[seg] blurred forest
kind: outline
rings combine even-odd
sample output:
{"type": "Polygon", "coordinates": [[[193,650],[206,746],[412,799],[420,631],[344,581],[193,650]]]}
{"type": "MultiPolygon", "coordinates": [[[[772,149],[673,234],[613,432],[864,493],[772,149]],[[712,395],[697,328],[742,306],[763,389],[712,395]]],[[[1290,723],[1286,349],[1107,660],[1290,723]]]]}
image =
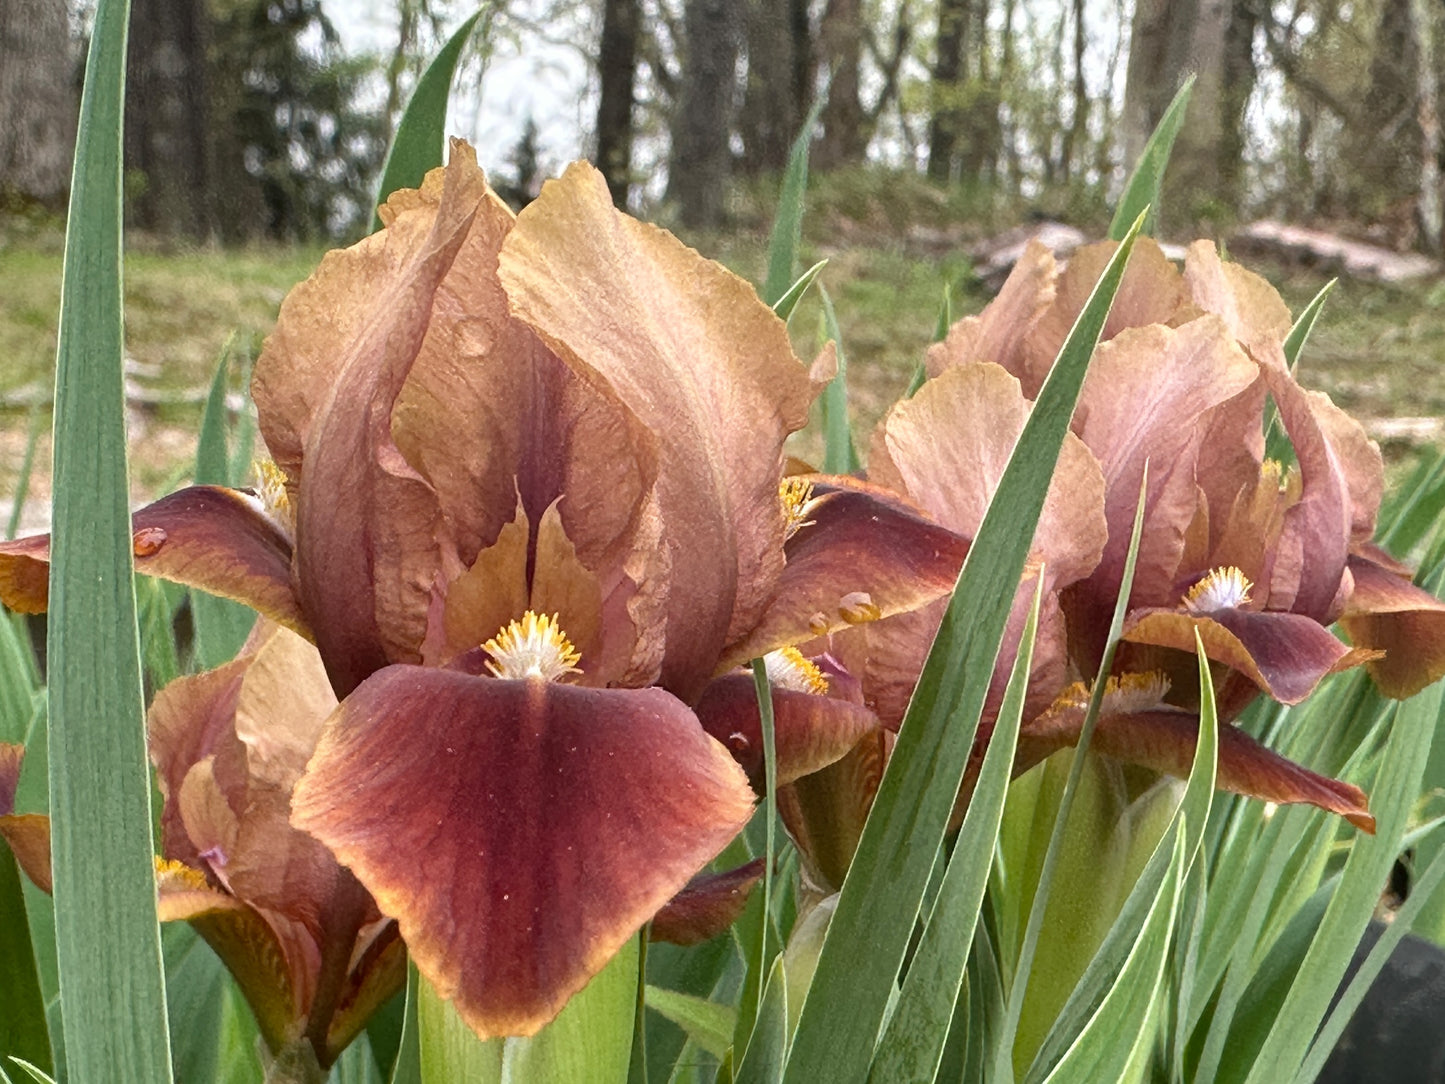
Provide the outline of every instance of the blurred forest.
{"type": "MultiPolygon", "coordinates": [[[[703,229],[725,224],[731,182],[776,174],[810,109],[819,109],[813,168],[824,173],[860,167],[923,178],[942,193],[966,194],[972,205],[1087,219],[1105,205],[1183,78],[1197,72],[1195,94],[1176,149],[1166,200],[1165,232],[1219,234],[1243,218],[1264,215],[1320,224],[1400,249],[1437,252],[1442,242],[1440,104],[1445,64],[1445,3],[1422,0],[1140,0],[1085,4],[1083,0],[495,0],[478,23],[462,78],[486,83],[488,57],[502,37],[562,45],[587,62],[586,86],[556,90],[578,100],[579,144],[602,167],[617,201],[703,229]]],[[[125,145],[129,223],[154,233],[192,240],[309,240],[360,231],[391,128],[427,59],[473,7],[459,0],[133,0],[125,145]],[[365,9],[393,27],[389,47],[360,53],[342,48],[341,29],[365,9]]],[[[0,7],[0,190],[5,206],[63,206],[87,13],[68,0],[5,0],[0,7]]],[[[489,163],[521,202],[557,163],[538,153],[536,126],[517,117],[519,136],[489,163]]]]}

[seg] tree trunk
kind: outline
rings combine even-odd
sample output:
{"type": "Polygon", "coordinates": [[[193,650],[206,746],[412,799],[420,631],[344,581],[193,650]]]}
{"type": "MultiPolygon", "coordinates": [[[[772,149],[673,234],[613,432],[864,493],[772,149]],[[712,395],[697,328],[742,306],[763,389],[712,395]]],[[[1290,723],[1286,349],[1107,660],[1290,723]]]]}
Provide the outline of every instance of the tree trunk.
{"type": "MultiPolygon", "coordinates": [[[[1369,81],[1357,127],[1348,140],[1349,167],[1345,211],[1368,221],[1400,217],[1401,207],[1419,196],[1423,138],[1418,110],[1421,75],[1420,41],[1412,14],[1412,0],[1387,0],[1381,5],[1369,73],[1369,81]]],[[[1414,239],[1397,237],[1396,241],[1414,239]]]]}
{"type": "Polygon", "coordinates": [[[684,17],[686,53],[682,90],[673,130],[668,196],[677,203],[682,224],[691,227],[714,227],[722,220],[723,198],[731,160],[729,144],[741,23],[738,0],[687,0],[684,17]]]}
{"type": "Polygon", "coordinates": [[[1186,4],[1141,0],[1136,7],[1122,120],[1127,168],[1132,169],[1147,140],[1188,72],[1195,72],[1196,79],[1188,111],[1172,152],[1163,201],[1165,211],[1191,218],[1237,212],[1240,207],[1244,141],[1244,112],[1255,82],[1252,48],[1257,23],[1252,0],[1192,0],[1186,4]]]}
{"type": "Polygon", "coordinates": [[[786,166],[791,144],[803,119],[794,51],[796,43],[793,21],[796,14],[794,0],[746,0],[747,78],[744,105],[739,121],[743,144],[742,169],[750,175],[783,170],[786,166]]]}
{"type": "Polygon", "coordinates": [[[928,176],[935,181],[947,181],[952,171],[952,162],[963,120],[962,92],[967,75],[964,64],[964,45],[968,37],[973,0],[940,0],[935,64],[932,81],[932,120],[930,126],[928,176]]]}
{"type": "Polygon", "coordinates": [[[1065,134],[1061,154],[1061,177],[1066,184],[1074,176],[1076,156],[1081,156],[1087,136],[1087,128],[1089,105],[1084,69],[1084,58],[1087,41],[1084,18],[1085,12],[1084,0],[1073,0],[1072,11],[1074,36],[1073,41],[1073,82],[1072,89],[1073,107],[1070,125],[1065,134]]]}
{"type": "Polygon", "coordinates": [[[132,26],[138,30],[130,35],[125,112],[125,154],[127,171],[139,178],[130,206],[131,220],[140,227],[167,234],[201,239],[213,232],[209,216],[209,152],[207,110],[206,12],[203,0],[132,0],[132,26]]]}
{"type": "Polygon", "coordinates": [[[823,134],[815,155],[818,168],[824,170],[862,162],[866,152],[868,139],[865,130],[865,114],[861,99],[861,67],[863,36],[861,0],[829,0],[820,27],[820,39],[824,61],[828,70],[828,96],[821,115],[823,134]]]}
{"type": "Polygon", "coordinates": [[[606,179],[614,203],[625,209],[629,198],[633,125],[632,120],[637,65],[640,6],[638,0],[605,0],[599,53],[600,93],[597,116],[597,164],[606,179]]]}
{"type": "Polygon", "coordinates": [[[1442,232],[1445,228],[1445,210],[1442,206],[1440,167],[1441,142],[1439,112],[1438,57],[1441,16],[1427,0],[1412,0],[1412,18],[1417,28],[1416,37],[1420,44],[1420,60],[1418,82],[1418,115],[1422,138],[1422,149],[1419,188],[1420,248],[1433,255],[1439,255],[1442,247],[1442,232]]]}
{"type": "Polygon", "coordinates": [[[5,0],[0,5],[0,194],[11,193],[58,206],[68,188],[74,145],[76,104],[72,88],[73,63],[68,26],[67,4],[62,0],[5,0]]]}

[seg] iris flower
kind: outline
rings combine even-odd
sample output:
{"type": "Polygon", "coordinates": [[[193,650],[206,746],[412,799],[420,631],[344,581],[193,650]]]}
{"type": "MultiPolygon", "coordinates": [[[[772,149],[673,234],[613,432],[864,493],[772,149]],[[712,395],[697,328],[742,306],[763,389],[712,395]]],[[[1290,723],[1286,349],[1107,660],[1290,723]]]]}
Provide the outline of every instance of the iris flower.
{"type": "MultiPolygon", "coordinates": [[[[617,213],[596,170],[575,164],[517,218],[487,187],[470,147],[454,142],[449,165],[382,207],[384,231],[331,255],[287,299],[257,366],[252,392],[273,467],[253,495],[199,486],[136,513],[136,569],[235,597],[314,640],[338,701],[293,796],[291,823],[323,842],[392,919],[421,971],[480,1035],[533,1033],[739,831],[755,801],[745,774],[694,713],[715,678],[730,683],[737,665],[792,642],[916,607],[949,590],[958,559],[953,534],[844,480],[812,490],[782,478],[784,438],[802,425],[828,374],[800,364],[782,323],[744,282],[661,231],[617,213]]],[[[0,597],[22,610],[44,606],[45,539],[0,546],[0,597]]],[[[854,733],[856,705],[840,705],[834,733],[854,733]]]]}
{"type": "MultiPolygon", "coordinates": [[[[1045,576],[1045,601],[1016,767],[1019,771],[1079,737],[1091,679],[1101,660],[1147,462],[1144,524],[1125,631],[1094,742],[1101,752],[1164,771],[1187,772],[1197,732],[1196,630],[1214,664],[1222,720],[1229,722],[1260,693],[1290,705],[1303,700],[1326,674],[1365,663],[1388,695],[1408,695],[1445,672],[1445,604],[1408,582],[1408,572],[1371,543],[1382,485],[1380,453],[1357,425],[1321,395],[1300,389],[1285,363],[1282,346],[1291,318],[1281,299],[1261,278],[1220,260],[1208,242],[1191,246],[1182,276],[1151,241],[1138,242],[1090,369],[1031,550],[1029,566],[1045,576]],[[1274,401],[1298,463],[1288,469],[1263,457],[1266,399],[1274,401]],[[1325,627],[1339,617],[1355,643],[1344,645],[1325,627]]],[[[1029,248],[997,299],[981,315],[961,320],[928,355],[929,381],[881,422],[872,444],[870,479],[895,489],[964,537],[971,537],[1046,372],[1113,249],[1107,245],[1082,249],[1061,275],[1041,245],[1029,248]]],[[[942,611],[936,605],[833,638],[830,646],[863,680],[865,699],[890,726],[900,718],[942,611]]],[[[1279,802],[1308,801],[1372,828],[1363,793],[1351,784],[1324,778],[1274,754],[1232,726],[1221,733],[1220,786],[1279,802]]],[[[993,704],[1012,659],[1015,631],[996,670],[993,704]]],[[[1019,628],[1026,583],[1022,584],[1012,627],[1019,628]]]]}
{"type": "MultiPolygon", "coordinates": [[[[214,670],[174,681],[158,694],[148,716],[148,742],[164,801],[161,816],[162,857],[157,860],[158,908],[162,921],[188,920],[225,963],[251,1007],[271,1055],[330,1065],[380,1005],[400,988],[405,979],[405,954],[395,923],[384,916],[322,843],[289,824],[291,793],[336,702],[314,647],[291,632],[262,621],[235,660],[214,670]]],[[[0,830],[32,880],[49,891],[49,818],[13,814],[13,796],[20,763],[20,747],[2,746],[0,758],[0,830]]]]}

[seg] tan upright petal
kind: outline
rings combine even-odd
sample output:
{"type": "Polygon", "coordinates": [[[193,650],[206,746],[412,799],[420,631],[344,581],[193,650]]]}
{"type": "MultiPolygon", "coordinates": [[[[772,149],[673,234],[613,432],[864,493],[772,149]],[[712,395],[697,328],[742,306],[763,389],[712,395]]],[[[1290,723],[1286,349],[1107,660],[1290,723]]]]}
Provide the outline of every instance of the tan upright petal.
{"type": "Polygon", "coordinates": [[[1290,610],[1324,622],[1333,621],[1336,615],[1355,514],[1344,468],[1327,431],[1328,411],[1317,414],[1310,393],[1305,392],[1285,370],[1282,354],[1276,353],[1260,365],[1296,455],[1300,478],[1299,496],[1285,512],[1270,583],[1257,585],[1256,598],[1273,609],[1290,610]]]}
{"type": "Polygon", "coordinates": [[[1254,351],[1263,344],[1281,344],[1294,323],[1290,311],[1276,290],[1265,279],[1235,263],[1222,261],[1212,241],[1199,240],[1191,244],[1186,251],[1184,277],[1192,300],[1201,310],[1217,315],[1223,319],[1231,335],[1247,349],[1254,351]]]}
{"type": "MultiPolygon", "coordinates": [[[[975,364],[951,369],[928,381],[912,398],[896,403],[875,432],[870,459],[870,480],[906,495],[945,527],[970,540],[977,531],[1031,410],[1016,379],[996,364],[975,364]]],[[[1030,550],[1047,568],[1051,587],[1065,585],[1090,573],[1099,560],[1109,532],[1104,514],[1105,478],[1089,449],[1071,433],[1065,438],[1030,550]]]]}
{"type": "Polygon", "coordinates": [[[782,567],[783,524],[776,493],[785,436],[805,424],[812,393],[806,369],[792,353],[784,325],[745,282],[654,227],[642,224],[616,211],[599,173],[578,162],[524,211],[503,246],[499,271],[515,315],[530,324],[554,351],[588,379],[607,385],[656,436],[659,442],[658,497],[672,569],[672,590],[667,605],[668,636],[662,681],[686,697],[695,693],[711,671],[722,644],[754,624],[782,567]]]}
{"type": "MultiPolygon", "coordinates": [[[[391,437],[391,411],[426,336],[435,297],[488,193],[469,149],[456,144],[436,208],[409,208],[376,237],[374,275],[388,284],[381,296],[358,296],[355,277],[312,276],[318,295],[308,295],[308,305],[335,308],[370,302],[369,317],[350,338],[332,334],[311,349],[339,352],[342,359],[328,394],[314,410],[306,436],[297,499],[297,569],[300,593],[336,692],[343,696],[363,678],[394,658],[419,658],[431,592],[440,563],[441,510],[434,489],[404,458],[391,437]]],[[[270,362],[258,370],[258,388],[266,388],[266,374],[305,365],[297,350],[268,346],[270,362]]]]}
{"type": "MultiPolygon", "coordinates": [[[[1199,312],[1189,300],[1182,276],[1152,239],[1142,236],[1135,244],[1100,339],[1110,341],[1123,330],[1153,324],[1175,325],[1189,320],[1199,312]]],[[[1114,242],[1103,242],[1076,249],[1058,280],[1057,295],[1048,310],[1042,316],[1026,347],[1026,365],[1031,379],[1025,383],[1025,394],[1033,398],[1118,245],[1114,242]]]]}
{"type": "Polygon", "coordinates": [[[1099,348],[1085,382],[1073,426],[1098,459],[1107,482],[1106,511],[1109,535],[1101,563],[1088,580],[1072,589],[1066,607],[1076,619],[1077,633],[1091,641],[1080,645],[1079,666],[1087,672],[1097,665],[1103,635],[1118,592],[1146,463],[1149,467],[1143,526],[1131,599],[1133,606],[1172,606],[1179,598],[1178,576],[1187,534],[1196,517],[1200,491],[1194,479],[1204,468],[1195,461],[1215,408],[1245,390],[1257,378],[1258,366],[1228,337],[1218,319],[1208,315],[1173,329],[1159,325],[1127,330],[1099,348]]]}
{"type": "Polygon", "coordinates": [[[1031,398],[1035,397],[1047,374],[1047,364],[1040,371],[1024,347],[1027,338],[1055,299],[1057,270],[1055,258],[1046,246],[1036,240],[1031,240],[995,299],[977,316],[964,317],[951,327],[944,342],[930,346],[925,359],[928,375],[935,377],[947,368],[977,362],[991,362],[1001,366],[1020,380],[1031,398]]]}

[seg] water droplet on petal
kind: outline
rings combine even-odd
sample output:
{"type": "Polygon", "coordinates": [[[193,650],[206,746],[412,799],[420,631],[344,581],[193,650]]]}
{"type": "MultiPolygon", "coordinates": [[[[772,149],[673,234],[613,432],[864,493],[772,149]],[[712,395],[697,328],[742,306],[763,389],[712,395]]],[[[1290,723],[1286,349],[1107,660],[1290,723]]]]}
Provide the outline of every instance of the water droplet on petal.
{"type": "Polygon", "coordinates": [[[166,542],[168,535],[164,529],[157,527],[146,527],[135,531],[133,535],[133,551],[135,557],[142,558],[154,555],[166,542]]]}

